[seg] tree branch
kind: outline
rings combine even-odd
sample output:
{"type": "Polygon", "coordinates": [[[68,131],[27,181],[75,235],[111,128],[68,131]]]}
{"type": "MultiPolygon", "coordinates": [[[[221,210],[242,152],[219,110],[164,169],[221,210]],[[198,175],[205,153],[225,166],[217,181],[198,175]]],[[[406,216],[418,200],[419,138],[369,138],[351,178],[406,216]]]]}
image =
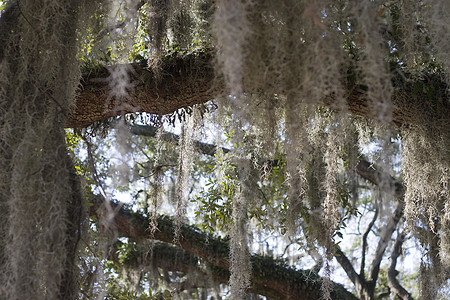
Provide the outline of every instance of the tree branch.
{"type": "MultiPolygon", "coordinates": [[[[280,261],[276,261],[271,258],[252,255],[252,287],[262,286],[265,290],[258,290],[258,293],[266,294],[270,291],[275,291],[277,296],[283,299],[319,299],[321,295],[321,278],[313,273],[308,271],[295,270],[286,266],[280,261]]],[[[153,239],[172,244],[174,235],[175,227],[171,219],[167,217],[158,217],[158,230],[152,235],[148,229],[148,218],[127,209],[123,206],[110,202],[116,213],[112,216],[108,216],[110,226],[109,230],[114,230],[121,236],[132,238],[137,240],[148,239],[153,239]]],[[[214,266],[224,270],[229,270],[229,250],[228,241],[207,235],[192,226],[182,225],[181,234],[177,246],[206,261],[214,266]]],[[[92,205],[90,209],[90,215],[98,218],[105,214],[103,200],[99,196],[92,199],[92,205]]],[[[333,290],[332,295],[333,299],[357,299],[353,295],[344,289],[341,285],[333,284],[333,290]]]]}
{"type": "MultiPolygon", "coordinates": [[[[358,162],[356,168],[356,172],[364,179],[375,185],[381,184],[382,180],[387,181],[390,187],[394,190],[395,194],[394,194],[397,199],[402,200],[404,194],[405,188],[401,182],[399,182],[391,176],[387,176],[377,170],[373,164],[361,157],[358,162]]],[[[133,134],[151,137],[156,137],[158,128],[150,125],[129,125],[130,131],[133,134]]],[[[213,156],[217,150],[217,146],[212,144],[204,143],[200,141],[194,141],[196,148],[200,153],[213,156]]],[[[179,142],[179,136],[170,132],[165,132],[161,135],[164,141],[176,144],[179,142]]],[[[221,147],[222,151],[226,153],[230,152],[230,149],[221,147]]],[[[278,162],[274,162],[274,164],[278,164],[278,162]]]]}
{"type": "Polygon", "coordinates": [[[364,273],[365,266],[365,262],[367,246],[367,238],[374,224],[378,217],[379,210],[378,203],[375,203],[376,207],[374,215],[372,219],[362,237],[362,243],[363,241],[362,248],[362,254],[360,270],[360,276],[362,276],[362,278],[365,278],[365,271],[364,273]]]}
{"type": "MultiPolygon", "coordinates": [[[[207,50],[182,56],[172,55],[162,59],[161,71],[156,74],[147,68],[147,64],[130,64],[125,68],[134,70],[129,74],[133,86],[128,96],[121,99],[112,99],[109,93],[110,75],[107,67],[98,67],[84,71],[84,75],[81,81],[80,90],[74,107],[69,116],[67,127],[84,128],[95,122],[127,113],[138,112],[144,112],[161,115],[172,113],[178,109],[209,101],[217,96],[217,91],[222,91],[224,87],[223,83],[215,77],[212,56],[214,51],[207,50]]],[[[398,127],[407,126],[414,122],[417,118],[416,113],[427,109],[427,118],[431,117],[443,124],[450,124],[449,88],[446,83],[437,76],[423,76],[422,80],[412,81],[398,66],[392,80],[394,91],[392,98],[394,105],[392,117],[392,123],[398,127]],[[430,100],[430,91],[434,93],[433,100],[430,100]],[[417,106],[416,110],[404,109],[417,106]],[[432,90],[427,90],[422,87],[432,87],[432,90]],[[438,110],[435,105],[440,102],[438,110]]],[[[372,111],[372,105],[366,98],[366,86],[355,86],[350,83],[347,97],[348,111],[356,115],[375,120],[377,114],[372,111]]],[[[0,62],[3,57],[9,35],[20,17],[17,1],[11,0],[0,16],[0,62]]],[[[323,96],[322,104],[332,107],[337,97],[332,94],[323,96]]],[[[279,94],[284,94],[283,90],[279,90],[279,94]]],[[[137,7],[144,2],[140,1],[137,7]]]]}
{"type": "MultiPolygon", "coordinates": [[[[215,77],[213,65],[213,50],[181,56],[173,55],[162,59],[161,71],[157,74],[147,68],[146,64],[130,64],[125,67],[132,70],[129,74],[133,87],[129,92],[128,96],[121,99],[111,99],[109,94],[110,74],[106,67],[98,67],[94,70],[86,70],[81,83],[81,87],[74,110],[70,113],[67,127],[85,127],[94,122],[131,112],[144,112],[161,115],[172,113],[178,109],[205,102],[215,98],[224,88],[223,82],[215,77]]],[[[436,98],[442,99],[444,105],[440,106],[439,110],[433,110],[430,104],[429,113],[439,119],[450,120],[450,107],[448,103],[448,95],[445,83],[436,78],[425,78],[419,82],[405,81],[406,74],[397,74],[393,81],[396,88],[392,98],[394,105],[392,123],[398,127],[411,125],[417,117],[410,107],[421,106],[428,102],[429,95],[422,91],[416,92],[415,85],[424,86],[435,85],[436,98]]],[[[372,111],[372,105],[366,98],[366,87],[352,86],[349,90],[347,98],[348,112],[371,119],[376,119],[377,114],[372,111]]],[[[322,104],[331,107],[336,101],[336,95],[324,95],[322,104]]],[[[284,94],[282,89],[278,94],[284,94]]],[[[424,111],[422,106],[419,111],[424,111]]]]}
{"type": "Polygon", "coordinates": [[[388,222],[385,226],[379,240],[375,254],[370,267],[368,281],[364,276],[365,260],[365,253],[367,245],[367,236],[375,221],[378,215],[378,208],[366,231],[363,236],[363,245],[360,273],[358,276],[351,263],[342,251],[338,247],[335,256],[340,265],[342,266],[349,277],[355,285],[359,295],[367,294],[370,298],[373,293],[380,269],[380,264],[391,237],[396,228],[399,221],[403,215],[404,209],[404,194],[405,188],[402,183],[398,181],[391,176],[382,173],[372,164],[363,158],[360,158],[356,167],[356,172],[364,179],[375,185],[382,185],[386,186],[394,192],[394,196],[398,200],[396,208],[388,222]]]}
{"type": "MultiPolygon", "coordinates": [[[[359,175],[373,184],[378,186],[383,185],[394,192],[394,196],[398,200],[395,211],[391,216],[388,222],[384,227],[379,240],[376,251],[369,270],[369,280],[373,288],[377,280],[380,268],[380,264],[386,249],[390,241],[391,237],[404,213],[404,196],[405,188],[403,184],[399,182],[389,175],[384,174],[376,169],[377,168],[364,159],[361,159],[357,165],[357,172],[359,175]]],[[[364,250],[364,242],[363,244],[363,252],[364,250]]]]}
{"type": "MultiPolygon", "coordinates": [[[[367,247],[367,237],[378,216],[378,207],[362,238],[363,241],[360,274],[357,274],[351,263],[345,255],[339,248],[336,252],[336,258],[356,287],[360,287],[369,290],[374,290],[367,285],[370,282],[373,288],[377,280],[379,272],[380,264],[391,237],[396,228],[399,221],[403,214],[404,205],[403,198],[405,189],[403,185],[391,176],[382,173],[372,164],[363,158],[360,158],[356,167],[356,171],[361,177],[375,185],[383,184],[393,191],[395,196],[398,200],[396,208],[388,222],[385,226],[376,249],[375,256],[371,264],[369,273],[369,282],[365,279],[364,273],[365,263],[365,254],[367,247]]],[[[151,126],[136,125],[132,125],[130,130],[135,134],[150,136],[155,136],[157,129],[151,126]]],[[[217,146],[196,141],[195,143],[198,150],[203,154],[214,155],[217,146]]],[[[165,132],[163,135],[164,139],[170,142],[178,143],[179,137],[172,133],[165,132]]],[[[229,149],[224,148],[223,152],[229,152],[229,149]]]]}
{"type": "Polygon", "coordinates": [[[372,163],[361,157],[357,164],[356,169],[357,173],[363,178],[373,184],[378,186],[382,185],[387,185],[388,189],[393,191],[395,197],[401,201],[404,197],[405,188],[403,184],[391,176],[387,174],[380,172],[372,163]]]}
{"type": "Polygon", "coordinates": [[[388,284],[391,290],[396,294],[403,300],[413,300],[411,294],[405,289],[401,286],[396,277],[399,272],[395,270],[398,257],[401,255],[401,248],[406,235],[404,232],[398,234],[395,242],[391,256],[391,263],[388,270],[387,276],[388,284]]]}
{"type": "Polygon", "coordinates": [[[355,286],[358,295],[361,295],[363,291],[367,289],[367,283],[363,277],[356,273],[355,269],[354,269],[352,264],[345,254],[340,248],[337,244],[336,246],[335,253],[335,257],[338,262],[344,270],[349,278],[355,286]]]}
{"type": "MultiPolygon", "coordinates": [[[[108,259],[115,262],[120,265],[124,265],[128,268],[137,269],[148,266],[155,266],[171,272],[192,273],[199,275],[203,278],[205,283],[212,279],[213,282],[227,284],[229,279],[229,271],[207,263],[207,267],[212,271],[205,271],[199,258],[180,248],[161,242],[156,242],[142,250],[141,247],[132,247],[127,250],[126,256],[122,256],[119,260],[117,248],[118,243],[114,244],[108,256],[108,259]]],[[[176,288],[180,290],[185,290],[195,288],[206,287],[208,286],[199,286],[197,282],[195,286],[182,283],[176,288]]],[[[255,289],[260,289],[260,286],[255,289]]]]}
{"type": "Polygon", "coordinates": [[[380,268],[380,264],[383,257],[385,251],[391,239],[393,233],[397,227],[398,223],[403,215],[405,202],[398,200],[396,208],[394,212],[391,216],[388,222],[384,227],[383,231],[380,237],[375,253],[374,258],[371,264],[370,270],[369,272],[370,280],[374,285],[377,280],[380,268]]]}
{"type": "Polygon", "coordinates": [[[141,64],[137,63],[121,66],[128,71],[130,86],[127,97],[118,98],[111,97],[110,90],[110,70],[106,67],[99,67],[95,69],[85,70],[81,83],[81,87],[76,100],[76,104],[69,116],[67,127],[81,128],[86,127],[96,121],[100,121],[108,118],[134,112],[144,112],[161,115],[172,113],[178,109],[209,101],[216,94],[213,88],[214,80],[214,72],[211,61],[211,55],[204,53],[194,53],[182,57],[174,56],[164,58],[161,63],[161,72],[156,73],[148,69],[145,62],[141,64]]]}
{"type": "MultiPolygon", "coordinates": [[[[156,137],[158,129],[159,128],[148,125],[137,125],[129,125],[130,132],[136,135],[152,137],[156,137]]],[[[197,140],[193,142],[196,150],[202,154],[213,156],[217,150],[217,146],[212,144],[202,142],[197,140]]],[[[161,137],[163,141],[175,144],[179,144],[180,136],[170,132],[163,132],[161,137]]],[[[224,153],[230,152],[230,149],[225,148],[221,148],[224,153]]]]}

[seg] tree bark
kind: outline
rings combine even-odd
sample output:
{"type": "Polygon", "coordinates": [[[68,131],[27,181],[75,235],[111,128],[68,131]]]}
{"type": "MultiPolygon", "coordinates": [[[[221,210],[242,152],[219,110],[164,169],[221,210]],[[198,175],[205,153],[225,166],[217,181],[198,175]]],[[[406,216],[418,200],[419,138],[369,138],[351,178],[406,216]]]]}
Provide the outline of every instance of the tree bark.
{"type": "MultiPolygon", "coordinates": [[[[111,87],[110,70],[118,66],[104,67],[99,67],[85,71],[75,106],[69,115],[69,120],[66,126],[76,128],[84,128],[95,122],[127,113],[142,112],[160,115],[168,114],[195,104],[204,103],[217,97],[224,89],[223,81],[215,76],[213,65],[213,50],[181,56],[174,55],[164,59],[158,72],[150,71],[145,64],[136,63],[122,66],[129,71],[131,87],[128,91],[128,95],[121,98],[111,97],[110,93],[111,87]]],[[[395,89],[392,98],[394,106],[392,114],[392,124],[398,127],[414,125],[418,112],[439,121],[441,125],[450,120],[450,106],[447,85],[435,76],[427,77],[419,81],[405,80],[406,74],[402,74],[392,79],[395,89]],[[429,86],[433,87],[430,93],[429,86]]],[[[350,113],[370,119],[377,119],[377,113],[372,109],[373,105],[366,97],[366,87],[352,85],[350,82],[347,95],[347,109],[350,113]]],[[[332,94],[323,96],[322,104],[334,108],[336,97],[332,94]]],[[[283,94],[282,87],[279,94],[283,94]]]]}
{"type": "Polygon", "coordinates": [[[118,66],[110,67],[99,67],[94,70],[86,70],[82,80],[75,106],[70,113],[67,127],[84,128],[95,122],[127,113],[138,112],[143,112],[160,115],[171,114],[179,109],[212,100],[216,93],[213,87],[215,83],[214,78],[214,71],[212,67],[210,54],[197,53],[178,57],[169,57],[163,60],[161,67],[157,72],[147,69],[146,64],[131,64],[121,67],[128,71],[130,85],[126,96],[118,97],[111,96],[111,77],[110,71],[118,66]]]}

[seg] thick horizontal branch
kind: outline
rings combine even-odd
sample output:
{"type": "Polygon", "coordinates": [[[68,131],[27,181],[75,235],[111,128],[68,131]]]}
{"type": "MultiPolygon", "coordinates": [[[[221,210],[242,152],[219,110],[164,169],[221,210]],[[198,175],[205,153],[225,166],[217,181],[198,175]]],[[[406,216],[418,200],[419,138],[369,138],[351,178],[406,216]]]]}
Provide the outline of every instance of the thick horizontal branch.
{"type": "Polygon", "coordinates": [[[147,244],[145,248],[137,244],[130,246],[125,253],[121,253],[120,259],[117,246],[121,244],[119,242],[114,244],[109,252],[108,259],[126,267],[128,269],[137,269],[141,270],[145,267],[149,266],[161,268],[166,271],[181,273],[194,273],[194,276],[203,278],[203,283],[198,280],[194,280],[190,285],[185,282],[176,282],[177,291],[182,291],[199,288],[207,288],[211,281],[218,283],[227,284],[229,279],[229,274],[228,270],[220,269],[219,267],[211,266],[215,271],[207,272],[204,267],[199,258],[182,249],[169,244],[160,242],[152,243],[151,245],[147,244]]]}
{"type": "MultiPolygon", "coordinates": [[[[182,249],[166,243],[157,242],[151,246],[151,252],[147,247],[144,251],[138,247],[134,247],[127,251],[127,256],[122,256],[120,260],[117,255],[117,251],[111,251],[108,259],[124,265],[128,268],[142,269],[142,266],[156,266],[161,268],[166,271],[186,273],[194,273],[194,276],[199,277],[204,279],[202,283],[198,279],[190,284],[183,282],[176,282],[177,290],[182,291],[190,289],[203,288],[211,287],[212,280],[214,283],[229,284],[230,270],[222,268],[210,263],[206,263],[207,269],[204,268],[204,263],[196,256],[182,249]],[[151,255],[147,255],[150,251],[151,255]]],[[[260,284],[255,283],[249,288],[248,292],[267,296],[271,299],[280,299],[279,293],[260,284]]],[[[261,256],[255,256],[252,260],[253,264],[261,265],[261,256]]]]}
{"type": "MultiPolygon", "coordinates": [[[[119,66],[103,67],[98,67],[92,70],[86,70],[82,80],[79,94],[74,108],[69,116],[68,127],[86,127],[94,122],[127,113],[140,112],[162,115],[174,112],[181,108],[205,102],[215,98],[223,89],[223,82],[215,80],[212,55],[212,51],[181,56],[171,56],[164,59],[157,74],[148,69],[145,64],[131,64],[119,66]],[[114,84],[110,73],[118,68],[127,71],[130,84],[127,95],[120,98],[112,97],[111,90],[114,84]]],[[[398,126],[406,126],[415,122],[417,111],[422,112],[428,107],[427,117],[434,117],[442,123],[441,119],[450,120],[450,107],[447,92],[446,85],[437,79],[426,79],[416,82],[405,80],[403,74],[393,79],[394,85],[392,123],[398,126]],[[409,108],[420,105],[425,106],[415,110],[409,108]]],[[[347,97],[348,111],[353,114],[372,119],[376,119],[378,114],[372,110],[373,104],[367,100],[365,87],[354,86],[350,85],[347,97]]],[[[323,104],[334,108],[336,96],[324,94],[323,104]]]]}
{"type": "MultiPolygon", "coordinates": [[[[309,271],[294,270],[283,263],[267,257],[253,255],[252,260],[252,286],[255,293],[271,296],[277,295],[280,299],[320,299],[322,282],[319,276],[309,271]]],[[[159,240],[173,245],[175,228],[174,222],[168,217],[158,217],[158,228],[153,234],[148,231],[149,225],[148,218],[116,204],[111,203],[115,215],[107,217],[109,229],[117,232],[120,236],[132,238],[136,240],[149,239],[159,240]]],[[[180,238],[176,246],[202,259],[219,270],[229,271],[229,248],[228,241],[208,235],[191,226],[182,225],[180,238]]],[[[104,201],[99,198],[93,198],[90,210],[90,215],[101,219],[107,211],[104,207],[104,201]]],[[[333,284],[332,299],[355,299],[357,298],[338,284],[333,284]]]]}
{"type": "Polygon", "coordinates": [[[157,73],[147,68],[145,64],[131,64],[107,67],[97,67],[92,70],[86,70],[81,82],[80,90],[74,107],[69,116],[67,127],[81,128],[86,127],[94,122],[103,120],[112,117],[134,112],[145,112],[153,114],[164,115],[195,104],[204,103],[212,99],[214,94],[213,85],[214,72],[211,62],[211,55],[203,53],[198,53],[179,57],[168,57],[163,60],[157,73]],[[130,76],[125,79],[128,83],[126,96],[117,97],[112,95],[114,82],[112,75],[115,71],[130,76]]]}

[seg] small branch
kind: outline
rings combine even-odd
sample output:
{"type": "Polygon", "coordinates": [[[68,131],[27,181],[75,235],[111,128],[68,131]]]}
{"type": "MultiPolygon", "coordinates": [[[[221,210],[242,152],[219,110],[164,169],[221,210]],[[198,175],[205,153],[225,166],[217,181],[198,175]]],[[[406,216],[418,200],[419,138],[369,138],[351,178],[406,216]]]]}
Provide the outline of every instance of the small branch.
{"type": "MultiPolygon", "coordinates": [[[[380,265],[381,262],[386,249],[391,239],[393,233],[397,227],[398,223],[403,215],[405,203],[404,202],[404,196],[405,188],[403,184],[395,179],[391,176],[387,176],[381,172],[372,164],[365,159],[361,159],[357,165],[357,173],[365,179],[375,185],[387,185],[394,193],[395,198],[398,200],[396,208],[388,222],[384,227],[379,240],[376,251],[369,270],[369,280],[366,282],[370,283],[372,289],[374,288],[379,275],[380,265]]],[[[361,274],[365,274],[362,267],[361,274]]],[[[363,247],[363,252],[364,251],[364,244],[363,247]]]]}
{"type": "Polygon", "coordinates": [[[387,276],[388,284],[391,290],[399,297],[404,300],[413,300],[412,296],[407,290],[402,287],[396,277],[398,273],[395,268],[396,268],[397,259],[401,254],[401,248],[403,243],[406,236],[405,232],[401,232],[403,233],[399,233],[396,239],[391,256],[391,263],[388,270],[387,276]]]}
{"type": "Polygon", "coordinates": [[[362,282],[360,277],[356,272],[351,262],[340,248],[340,247],[336,245],[335,256],[336,259],[341,266],[344,270],[349,278],[356,287],[365,285],[365,282],[362,282]]]}
{"type": "Polygon", "coordinates": [[[404,207],[405,203],[402,201],[398,201],[396,208],[394,212],[386,225],[385,225],[376,249],[374,258],[371,265],[369,273],[370,279],[374,285],[377,280],[380,268],[380,264],[383,257],[385,251],[391,239],[393,233],[397,227],[398,223],[403,215],[404,211],[404,207]]]}
{"type": "MultiPolygon", "coordinates": [[[[152,137],[156,137],[158,128],[153,126],[147,125],[129,125],[129,129],[131,133],[136,135],[152,137]]],[[[213,156],[217,150],[217,146],[212,144],[205,143],[198,141],[194,141],[194,145],[197,151],[203,154],[213,156]]],[[[178,144],[180,139],[179,135],[166,131],[162,133],[161,138],[163,141],[175,144],[178,144]]],[[[221,148],[224,153],[230,152],[230,150],[226,148],[221,148]]]]}
{"type": "MultiPolygon", "coordinates": [[[[82,135],[81,138],[86,144],[87,148],[88,160],[93,176],[94,182],[97,186],[102,194],[101,199],[103,199],[103,204],[106,211],[102,221],[107,221],[103,225],[109,228],[112,223],[111,218],[116,214],[108,199],[105,189],[104,189],[96,168],[93,154],[92,149],[92,145],[86,135],[82,135]]],[[[117,205],[116,210],[121,207],[117,205]]]]}
{"type": "Polygon", "coordinates": [[[82,135],[81,137],[84,142],[85,142],[86,146],[88,159],[89,165],[90,166],[93,177],[94,182],[99,189],[105,199],[107,199],[107,196],[99,177],[95,163],[93,154],[92,149],[92,144],[88,139],[86,135],[82,135]]]}
{"type": "Polygon", "coordinates": [[[376,207],[374,215],[372,219],[362,237],[362,254],[360,272],[360,276],[362,276],[362,278],[365,278],[364,272],[365,266],[365,262],[367,246],[367,239],[370,232],[374,224],[378,217],[379,211],[378,201],[375,202],[376,207]]]}

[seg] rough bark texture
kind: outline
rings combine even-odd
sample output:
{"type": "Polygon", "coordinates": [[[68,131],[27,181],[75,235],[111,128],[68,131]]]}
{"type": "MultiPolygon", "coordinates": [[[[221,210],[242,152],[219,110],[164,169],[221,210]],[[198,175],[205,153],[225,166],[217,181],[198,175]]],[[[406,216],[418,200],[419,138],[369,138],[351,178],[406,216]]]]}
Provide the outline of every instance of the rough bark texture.
{"type": "Polygon", "coordinates": [[[67,127],[81,128],[86,127],[94,122],[131,112],[144,112],[161,115],[172,113],[178,109],[206,102],[212,99],[214,94],[213,85],[214,72],[211,63],[211,55],[203,53],[197,53],[180,57],[168,57],[164,60],[158,73],[148,69],[144,64],[131,64],[125,69],[130,70],[129,74],[132,87],[128,91],[128,96],[120,99],[110,96],[110,73],[107,67],[99,67],[94,70],[86,70],[82,80],[80,89],[75,106],[69,116],[67,127]]]}
{"type": "MultiPolygon", "coordinates": [[[[76,104],[69,116],[67,127],[83,128],[97,121],[132,112],[144,112],[161,115],[168,114],[182,108],[212,100],[223,90],[223,82],[215,77],[215,73],[213,69],[213,51],[209,51],[181,56],[176,55],[165,58],[158,73],[148,69],[145,64],[132,64],[126,67],[131,70],[130,75],[133,88],[128,91],[130,95],[121,99],[111,98],[109,94],[110,74],[107,67],[99,67],[94,70],[86,70],[82,80],[80,89],[76,104]]],[[[393,96],[394,109],[392,116],[392,123],[399,127],[414,124],[416,109],[413,108],[419,106],[429,108],[429,115],[435,116],[436,119],[450,121],[450,107],[445,83],[441,82],[439,78],[425,78],[420,81],[405,80],[406,73],[392,79],[395,89],[393,96]],[[431,98],[428,91],[421,89],[425,86],[433,86],[433,95],[431,98]],[[437,103],[423,104],[430,102],[430,98],[436,99],[437,103]]],[[[366,86],[353,86],[349,83],[347,102],[349,112],[370,119],[376,119],[372,103],[367,99],[366,86]]],[[[322,103],[334,109],[335,95],[324,95],[322,103]]],[[[282,89],[279,94],[283,94],[282,89]]]]}

